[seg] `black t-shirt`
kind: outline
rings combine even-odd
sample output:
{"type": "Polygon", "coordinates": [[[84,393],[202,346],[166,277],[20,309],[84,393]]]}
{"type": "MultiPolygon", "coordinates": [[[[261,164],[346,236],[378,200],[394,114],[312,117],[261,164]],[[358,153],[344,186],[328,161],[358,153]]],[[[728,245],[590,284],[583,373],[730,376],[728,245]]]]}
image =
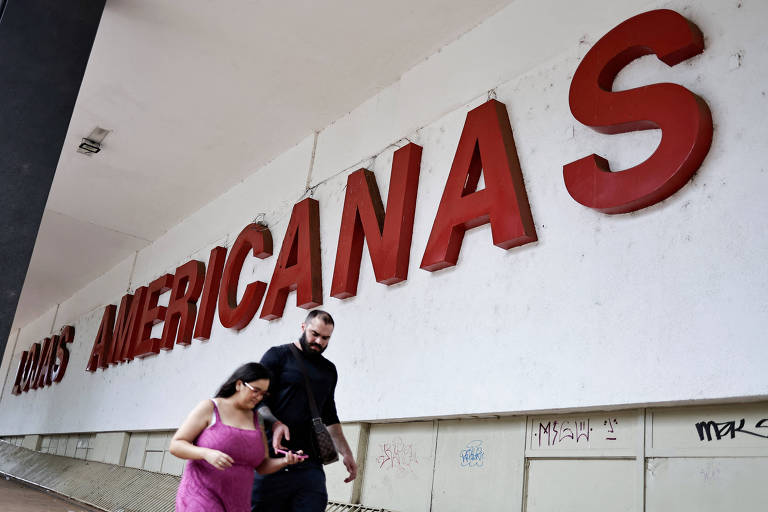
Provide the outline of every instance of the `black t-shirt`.
{"type": "MultiPolygon", "coordinates": [[[[273,373],[269,389],[270,396],[264,402],[278,419],[289,427],[291,440],[283,441],[283,445],[293,451],[302,450],[312,458],[317,459],[313,442],[312,414],[309,405],[303,373],[290,348],[291,343],[270,348],[261,359],[261,363],[273,373]]],[[[308,374],[315,400],[323,422],[327,425],[339,424],[335,405],[334,394],[338,377],[335,365],[320,354],[307,358],[303,352],[298,351],[308,374]]],[[[273,457],[271,442],[271,432],[268,432],[270,453],[273,457]]]]}

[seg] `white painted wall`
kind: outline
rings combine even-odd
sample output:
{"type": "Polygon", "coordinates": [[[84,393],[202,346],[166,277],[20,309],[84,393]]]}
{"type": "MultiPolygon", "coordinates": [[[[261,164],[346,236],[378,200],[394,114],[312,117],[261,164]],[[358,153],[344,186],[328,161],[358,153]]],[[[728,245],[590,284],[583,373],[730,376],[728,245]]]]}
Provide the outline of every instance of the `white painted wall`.
{"type": "MultiPolygon", "coordinates": [[[[756,2],[664,2],[591,0],[587,3],[519,0],[405,74],[402,79],[319,133],[310,181],[321,211],[324,305],[338,321],[327,356],[339,366],[338,409],[344,421],[502,413],[768,396],[764,373],[768,317],[764,191],[768,183],[762,148],[768,132],[763,119],[768,108],[764,59],[768,49],[762,29],[768,4],[756,2]],[[606,156],[614,169],[625,168],[650,156],[660,138],[657,132],[603,137],[575,123],[566,104],[570,79],[582,56],[608,30],[630,16],[659,6],[677,9],[702,29],[708,47],[703,54],[670,70],[651,56],[635,61],[618,76],[618,89],[662,81],[678,82],[704,97],[713,112],[715,134],[712,149],[694,179],[665,202],[629,215],[605,216],[572,201],[562,182],[562,165],[593,152],[606,156]],[[489,225],[467,233],[457,267],[430,274],[418,268],[467,111],[483,102],[492,87],[509,112],[539,241],[507,252],[491,245],[489,225]],[[389,288],[376,283],[365,252],[357,297],[343,302],[328,297],[347,175],[361,166],[374,170],[385,200],[394,145],[406,137],[424,148],[408,281],[389,288]]],[[[271,323],[256,319],[238,334],[214,323],[211,340],[93,374],[84,371],[105,303],[118,303],[126,288],[135,289],[193,257],[204,261],[215,244],[230,246],[240,230],[262,212],[271,229],[277,255],[293,204],[303,197],[315,141],[312,135],[140,251],[135,262],[123,263],[52,312],[22,329],[8,376],[11,380],[21,351],[72,318],[77,332],[66,377],[56,386],[13,397],[7,385],[0,402],[0,435],[173,428],[241,362],[258,359],[269,346],[293,340],[304,315],[291,294],[283,318],[271,323]]],[[[241,289],[254,279],[269,280],[276,258],[263,261],[248,257],[241,278],[241,289]]]]}

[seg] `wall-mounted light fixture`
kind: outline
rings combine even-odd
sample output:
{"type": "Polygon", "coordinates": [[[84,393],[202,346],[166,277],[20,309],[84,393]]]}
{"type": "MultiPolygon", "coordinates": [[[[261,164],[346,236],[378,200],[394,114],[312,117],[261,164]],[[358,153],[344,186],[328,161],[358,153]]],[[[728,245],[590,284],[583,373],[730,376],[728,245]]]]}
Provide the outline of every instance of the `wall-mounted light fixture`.
{"type": "Polygon", "coordinates": [[[111,131],[96,126],[87,137],[83,138],[76,151],[83,154],[90,155],[97,153],[101,150],[101,144],[106,136],[111,131]]]}

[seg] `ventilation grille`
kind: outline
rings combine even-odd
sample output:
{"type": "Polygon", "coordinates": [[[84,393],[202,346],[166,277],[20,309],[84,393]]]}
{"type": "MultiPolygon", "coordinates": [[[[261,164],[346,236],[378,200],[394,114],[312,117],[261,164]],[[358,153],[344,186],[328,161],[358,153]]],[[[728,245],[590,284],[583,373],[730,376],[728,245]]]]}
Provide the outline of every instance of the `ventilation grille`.
{"type": "Polygon", "coordinates": [[[347,504],[329,501],[325,512],[392,512],[382,508],[374,508],[366,507],[362,505],[358,504],[347,504]]]}
{"type": "MultiPolygon", "coordinates": [[[[173,512],[175,507],[175,497],[180,478],[172,475],[42,453],[15,446],[0,440],[0,474],[6,474],[18,479],[54,492],[79,502],[110,512],[173,512]]],[[[326,512],[389,512],[384,509],[332,502],[328,502],[326,512]]]]}
{"type": "Polygon", "coordinates": [[[91,506],[112,512],[174,512],[175,496],[179,481],[178,477],[131,468],[41,453],[15,446],[5,442],[0,442],[0,472],[91,506]]]}

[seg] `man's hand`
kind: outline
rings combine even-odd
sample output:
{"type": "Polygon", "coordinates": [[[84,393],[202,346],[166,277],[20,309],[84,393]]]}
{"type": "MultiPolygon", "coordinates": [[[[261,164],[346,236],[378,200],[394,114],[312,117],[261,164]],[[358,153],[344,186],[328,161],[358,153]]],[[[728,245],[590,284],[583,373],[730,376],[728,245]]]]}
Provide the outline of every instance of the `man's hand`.
{"type": "Polygon", "coordinates": [[[346,468],[350,475],[343,481],[346,483],[353,481],[356,477],[358,467],[355,460],[351,453],[348,452],[344,455],[342,460],[346,468]]]}
{"type": "Polygon", "coordinates": [[[288,449],[281,444],[283,439],[290,441],[290,434],[289,429],[286,425],[278,421],[272,424],[272,435],[273,433],[272,442],[274,451],[277,452],[277,450],[286,450],[288,449]]]}
{"type": "Polygon", "coordinates": [[[328,431],[331,436],[335,446],[340,454],[343,456],[342,460],[349,474],[347,478],[343,481],[346,483],[353,481],[356,477],[358,468],[351,450],[347,442],[340,424],[337,423],[327,426],[328,431]]]}

